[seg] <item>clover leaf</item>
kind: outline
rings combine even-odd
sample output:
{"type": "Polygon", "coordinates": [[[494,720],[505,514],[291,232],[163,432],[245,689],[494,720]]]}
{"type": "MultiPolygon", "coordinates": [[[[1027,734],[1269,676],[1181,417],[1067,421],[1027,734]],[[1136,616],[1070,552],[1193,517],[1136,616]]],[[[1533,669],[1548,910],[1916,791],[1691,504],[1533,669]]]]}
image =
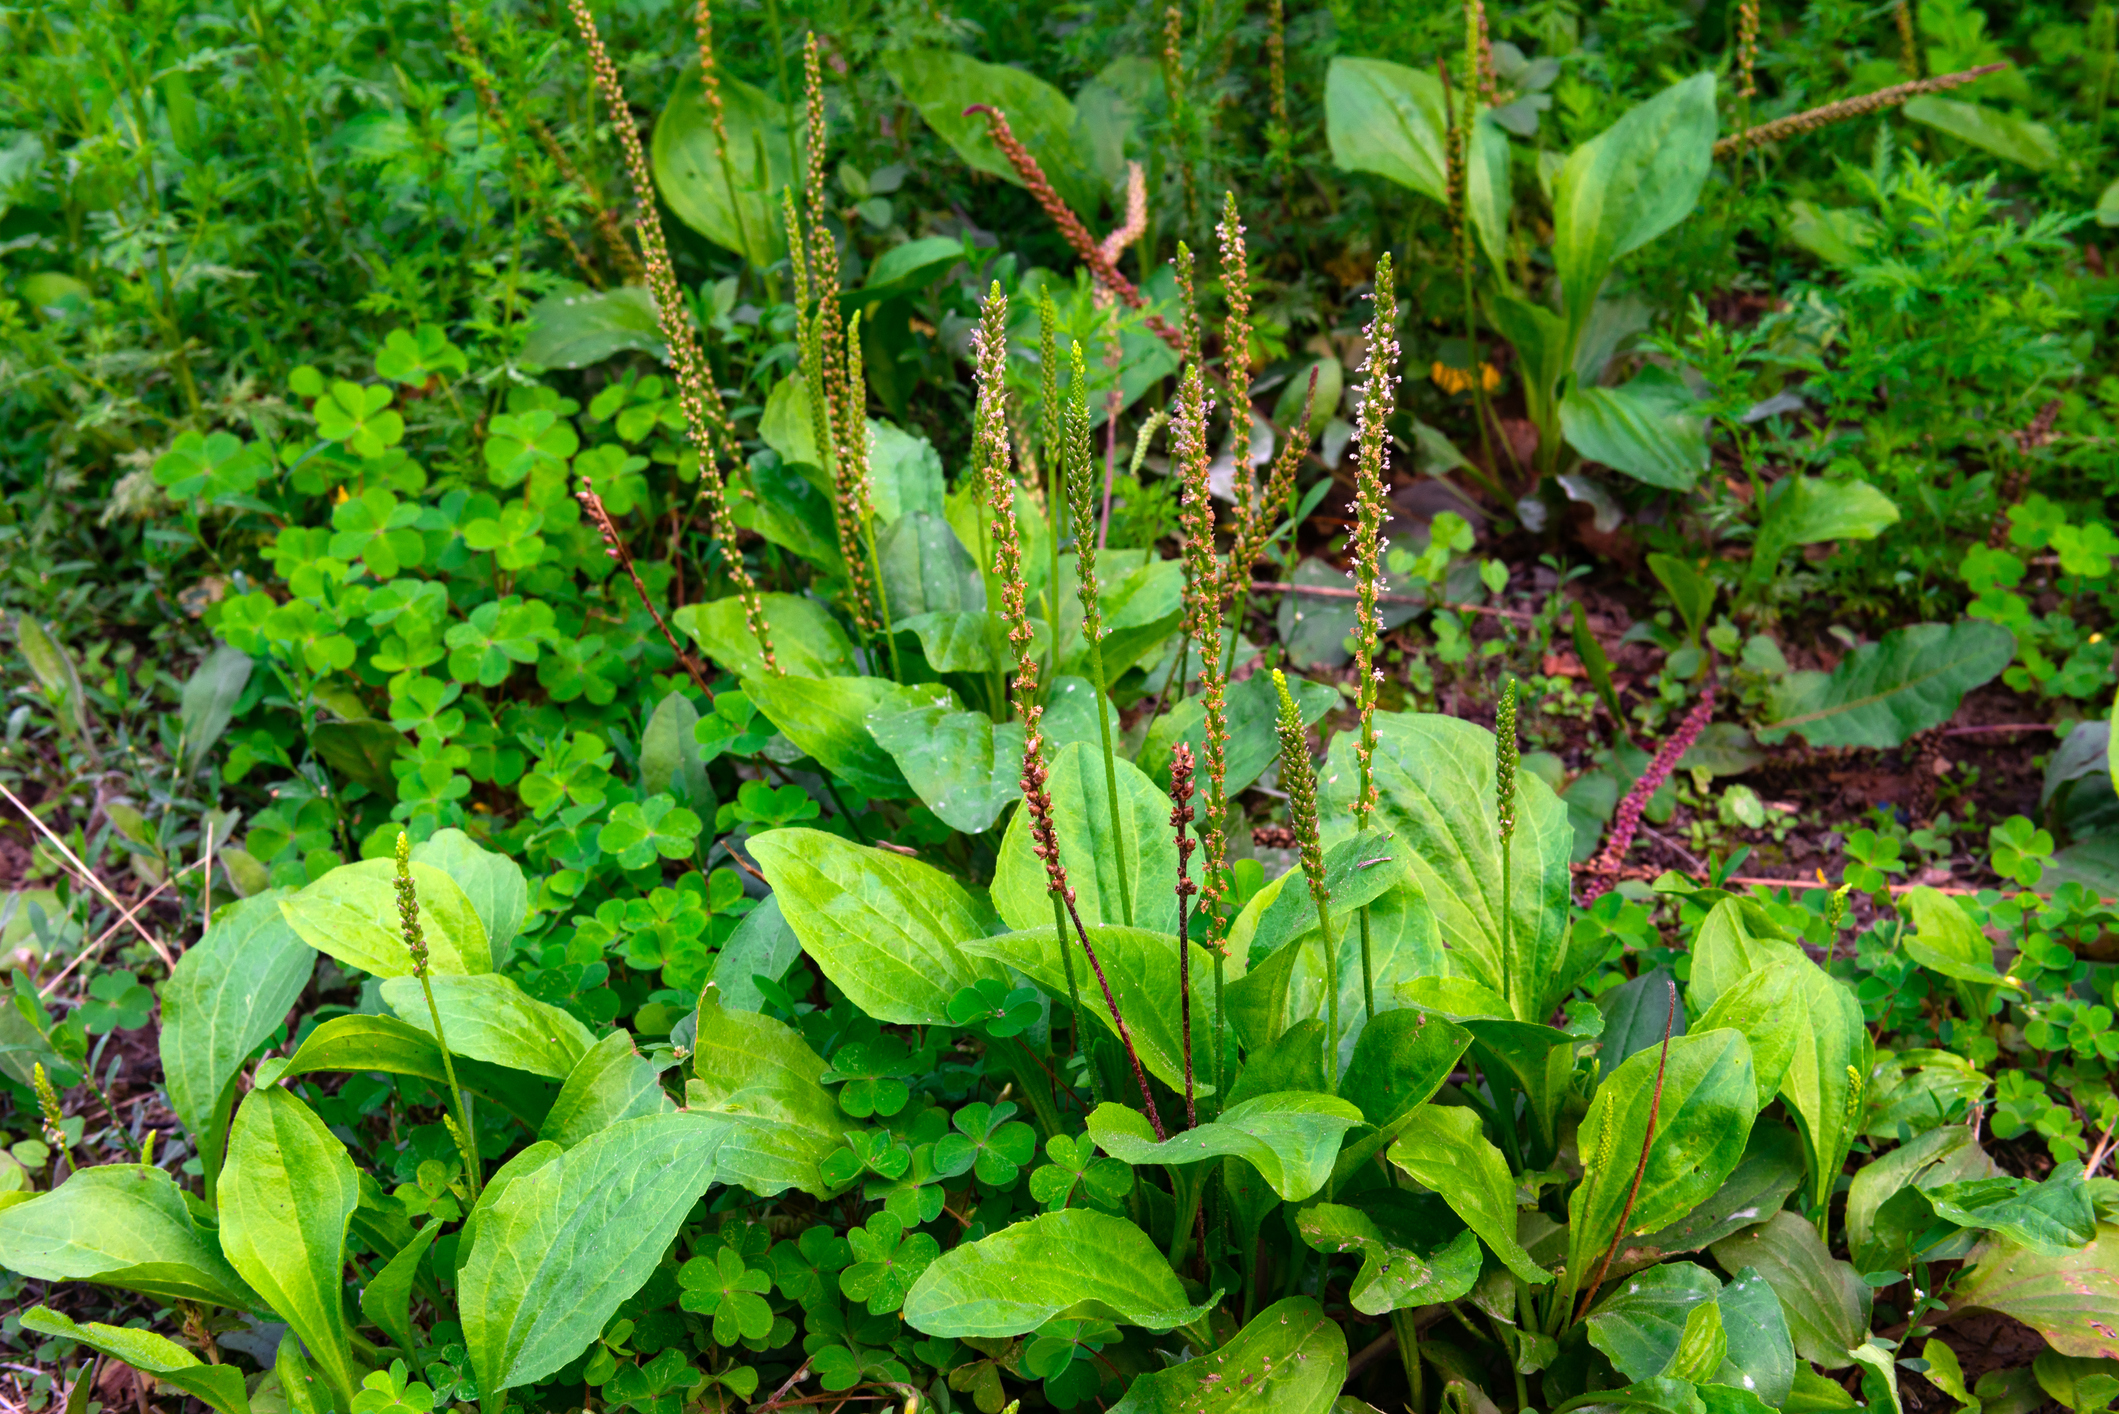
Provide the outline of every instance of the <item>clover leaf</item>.
{"type": "Polygon", "coordinates": [[[393,330],[386,338],[375,365],[378,376],[403,385],[422,387],[441,372],[452,371],[461,377],[468,372],[468,363],[462,351],[451,343],[440,325],[422,324],[415,332],[402,329],[393,330]]]}
{"type": "Polygon", "coordinates": [[[469,521],[463,528],[464,543],[473,551],[493,553],[496,566],[512,572],[533,567],[542,557],[547,544],[539,533],[545,522],[544,513],[518,504],[509,504],[498,517],[484,517],[469,521]]]}
{"type": "Polygon", "coordinates": [[[739,823],[748,823],[765,829],[820,817],[821,808],[800,786],[792,784],[774,788],[761,781],[752,780],[743,783],[735,800],[723,804],[717,811],[716,831],[724,831],[739,823]]]}
{"type": "Polygon", "coordinates": [[[1114,1158],[1096,1156],[1093,1141],[1086,1136],[1053,1135],[1046,1143],[1045,1152],[1051,1162],[1032,1171],[1029,1188],[1032,1198],[1049,1212],[1067,1207],[1078,1192],[1089,1203],[1115,1210],[1131,1190],[1133,1181],[1130,1166],[1114,1158]]]}
{"type": "Polygon", "coordinates": [[[2044,875],[2044,861],[2054,853],[2054,839],[2048,831],[2035,827],[2027,817],[2016,815],[1991,828],[1989,834],[1992,867],[1998,875],[2014,881],[2022,888],[2034,888],[2044,875]]]}
{"type": "Polygon", "coordinates": [[[690,1259],[679,1269],[678,1282],[684,1290],[679,1303],[684,1310],[713,1317],[713,1338],[719,1345],[732,1345],[740,1338],[760,1339],[771,1332],[774,1314],[764,1295],[772,1285],[768,1271],[749,1267],[737,1249],[724,1246],[712,1258],[701,1256],[690,1259]]]}
{"type": "Polygon", "coordinates": [[[240,495],[251,491],[271,464],[261,452],[228,433],[218,432],[205,436],[189,430],[178,437],[152,467],[151,478],[175,500],[191,500],[206,496],[240,495]]]}
{"type": "Polygon", "coordinates": [[[660,793],[643,802],[626,802],[616,806],[597,837],[598,848],[616,857],[621,868],[633,871],[647,866],[658,856],[676,860],[690,855],[704,824],[694,812],[677,805],[672,797],[660,793]]]}
{"type": "Polygon", "coordinates": [[[608,668],[623,674],[623,664],[606,655],[604,638],[596,633],[575,638],[562,638],[553,645],[552,652],[540,660],[537,676],[539,683],[554,702],[565,703],[585,696],[591,705],[602,706],[614,701],[619,684],[599,669],[608,668]]]}
{"type": "Polygon", "coordinates": [[[1036,990],[1028,988],[1010,989],[1004,981],[988,978],[959,990],[946,1005],[946,1012],[953,1025],[974,1029],[992,1039],[1006,1039],[1020,1034],[1036,1023],[1041,1010],[1036,990]]]}
{"type": "Polygon", "coordinates": [[[493,417],[483,455],[493,484],[505,488],[516,486],[533,473],[563,473],[567,462],[579,449],[579,438],[572,425],[549,408],[538,408],[522,413],[504,413],[493,417]]]}
{"type": "Polygon", "coordinates": [[[1036,1151],[1036,1132],[1027,1124],[1011,1119],[1017,1108],[1011,1101],[993,1105],[977,1102],[961,1107],[951,1119],[956,1132],[945,1136],[935,1145],[935,1167],[953,1175],[971,1167],[980,1181],[998,1189],[1013,1185],[1022,1167],[1032,1162],[1036,1151]]]}
{"type": "Polygon", "coordinates": [[[883,1315],[899,1309],[912,1285],[926,1268],[941,1255],[937,1239],[924,1232],[906,1233],[903,1221],[887,1212],[873,1215],[864,1227],[851,1230],[847,1236],[856,1261],[839,1274],[840,1291],[851,1300],[864,1302],[871,1315],[883,1315]]]}
{"type": "Polygon", "coordinates": [[[391,408],[393,396],[388,388],[378,385],[364,386],[339,379],[314,405],[319,435],[326,441],[342,443],[365,461],[377,459],[403,439],[405,428],[403,417],[391,408]]]}
{"type": "Polygon", "coordinates": [[[146,1024],[153,1010],[154,1000],[152,992],[129,970],[115,970],[97,975],[89,984],[88,995],[76,1013],[89,1034],[101,1034],[115,1030],[135,1030],[146,1024]]]}
{"type": "Polygon", "coordinates": [[[539,601],[525,601],[512,597],[479,605],[465,622],[450,626],[444,638],[449,649],[448,670],[459,683],[475,681],[488,688],[502,683],[515,663],[536,664],[543,644],[557,642],[556,618],[550,606],[539,601]]]}
{"type": "Polygon", "coordinates": [[[852,1262],[852,1250],[848,1242],[827,1226],[818,1225],[805,1229],[795,1240],[778,1242],[771,1248],[768,1258],[775,1282],[783,1295],[807,1306],[827,1290],[836,1286],[836,1274],[852,1262]]]}
{"type": "Polygon", "coordinates": [[[857,1119],[878,1114],[889,1116],[899,1113],[910,1099],[910,1090],[903,1078],[916,1073],[916,1063],[903,1045],[887,1038],[876,1042],[855,1042],[847,1044],[832,1058],[831,1067],[819,1077],[823,1084],[846,1082],[839,1096],[840,1108],[857,1119]]]}
{"type": "Polygon", "coordinates": [[[364,1377],[362,1389],[353,1396],[350,1404],[351,1414],[427,1414],[435,1408],[435,1392],[426,1383],[408,1382],[406,1368],[402,1360],[393,1360],[388,1370],[373,1371],[364,1377]]]}
{"type": "Polygon", "coordinates": [[[942,1211],[946,1195],[940,1185],[944,1175],[937,1172],[933,1160],[934,1145],[921,1144],[911,1150],[911,1160],[904,1173],[893,1179],[875,1179],[864,1186],[863,1196],[871,1201],[882,1201],[885,1212],[909,1228],[934,1220],[942,1211]]]}

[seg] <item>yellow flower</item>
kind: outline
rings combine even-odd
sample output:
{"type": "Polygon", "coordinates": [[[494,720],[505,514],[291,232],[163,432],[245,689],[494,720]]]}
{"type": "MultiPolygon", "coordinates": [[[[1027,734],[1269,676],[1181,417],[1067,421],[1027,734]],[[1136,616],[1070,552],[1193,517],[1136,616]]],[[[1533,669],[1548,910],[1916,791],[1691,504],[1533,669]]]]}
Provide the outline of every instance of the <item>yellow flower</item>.
{"type": "MultiPolygon", "coordinates": [[[[1436,360],[1431,366],[1430,379],[1446,392],[1454,395],[1468,391],[1471,386],[1471,375],[1469,371],[1455,368],[1436,360]]],[[[1492,364],[1482,362],[1480,369],[1481,381],[1485,390],[1491,392],[1500,385],[1500,373],[1492,364]]]]}

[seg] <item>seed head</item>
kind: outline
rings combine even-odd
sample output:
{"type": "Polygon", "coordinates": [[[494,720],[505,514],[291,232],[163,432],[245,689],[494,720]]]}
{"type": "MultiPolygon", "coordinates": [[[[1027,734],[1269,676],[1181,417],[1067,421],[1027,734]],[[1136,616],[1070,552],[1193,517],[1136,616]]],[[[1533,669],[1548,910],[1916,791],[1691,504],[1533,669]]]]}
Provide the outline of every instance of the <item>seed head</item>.
{"type": "Polygon", "coordinates": [[[401,830],[397,840],[395,855],[396,872],[394,885],[403,939],[413,964],[415,976],[423,978],[428,974],[429,952],[422,930],[419,907],[410,870],[410,845],[408,835],[401,830]]]}
{"type": "Polygon", "coordinates": [[[1280,705],[1277,725],[1281,743],[1280,784],[1289,799],[1291,819],[1313,898],[1321,906],[1328,905],[1329,899],[1317,814],[1315,770],[1309,754],[1306,729],[1282,671],[1275,668],[1273,678],[1280,705]]]}
{"type": "Polygon", "coordinates": [[[70,1147],[63,1127],[63,1115],[58,1095],[41,1061],[33,1065],[33,1084],[39,1107],[45,1141],[53,1151],[63,1154],[70,1147]]]}
{"type": "Polygon", "coordinates": [[[1496,779],[1499,838],[1505,844],[1512,838],[1516,821],[1516,803],[1519,756],[1517,717],[1518,681],[1511,676],[1503,686],[1496,722],[1496,779]]]}

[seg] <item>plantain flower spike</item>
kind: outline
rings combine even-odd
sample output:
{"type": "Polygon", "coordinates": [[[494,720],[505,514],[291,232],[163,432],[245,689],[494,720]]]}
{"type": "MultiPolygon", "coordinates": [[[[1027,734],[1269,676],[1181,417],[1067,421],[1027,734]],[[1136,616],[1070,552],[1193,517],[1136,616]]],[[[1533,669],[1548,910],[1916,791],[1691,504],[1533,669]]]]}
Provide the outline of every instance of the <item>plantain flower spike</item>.
{"type": "Polygon", "coordinates": [[[396,875],[394,885],[403,939],[413,962],[415,976],[424,979],[428,975],[429,951],[423,933],[419,908],[410,871],[410,846],[408,834],[400,830],[395,851],[396,875]]]}

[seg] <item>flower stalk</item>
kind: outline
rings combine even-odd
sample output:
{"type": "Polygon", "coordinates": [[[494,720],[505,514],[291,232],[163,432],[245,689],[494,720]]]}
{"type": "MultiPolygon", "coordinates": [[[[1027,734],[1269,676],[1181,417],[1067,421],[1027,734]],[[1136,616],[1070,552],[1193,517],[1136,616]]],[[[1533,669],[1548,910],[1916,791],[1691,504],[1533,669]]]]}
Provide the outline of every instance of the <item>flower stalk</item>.
{"type": "Polygon", "coordinates": [[[1519,765],[1518,721],[1518,681],[1511,676],[1503,685],[1496,721],[1496,782],[1498,839],[1501,858],[1501,889],[1500,904],[1502,984],[1503,997],[1520,1016],[1522,1004],[1513,995],[1515,974],[1513,943],[1512,839],[1516,821],[1517,780],[1519,765]]]}
{"type": "Polygon", "coordinates": [[[1194,1088],[1192,1044],[1189,915],[1191,898],[1200,890],[1189,874],[1189,863],[1196,844],[1186,831],[1195,816],[1192,806],[1194,762],[1189,743],[1181,742],[1174,749],[1170,768],[1172,809],[1169,817],[1175,836],[1179,860],[1175,890],[1179,911],[1178,948],[1179,952],[1180,1004],[1184,1086],[1188,1128],[1198,1124],[1194,1088]]]}
{"type": "MultiPolygon", "coordinates": [[[[1065,933],[1070,920],[1136,1076],[1149,1120],[1159,1140],[1167,1137],[1134,1042],[1078,912],[1060,853],[1047,780],[1038,692],[1039,668],[1029,649],[1034,637],[1028,621],[1021,546],[1015,517],[1014,490],[1005,403],[1007,299],[996,280],[981,305],[981,326],[975,336],[977,399],[973,456],[987,497],[995,557],[993,569],[1002,586],[1002,612],[1018,664],[1011,684],[1015,709],[1026,729],[1021,785],[1026,808],[1030,813],[1034,853],[1044,862],[1055,909],[1057,940],[1065,963],[1079,1046],[1081,1013],[1065,933]]],[[[1093,1063],[1089,1067],[1094,1089],[1096,1072],[1093,1063]]]]}
{"type": "Polygon", "coordinates": [[[411,958],[414,974],[421,984],[430,1015],[451,1098],[452,1111],[446,1118],[448,1129],[462,1159],[472,1199],[476,1199],[483,1185],[474,1129],[453,1066],[453,1063],[430,979],[430,952],[423,934],[419,906],[411,874],[410,843],[407,833],[400,831],[396,845],[394,886],[403,940],[411,958]]]}
{"type": "Polygon", "coordinates": [[[1615,885],[1647,804],[1711,720],[1715,697],[1714,685],[1710,680],[1703,689],[1701,697],[1672,736],[1668,738],[1619,804],[1605,846],[1583,870],[1588,878],[1579,895],[1579,904],[1585,908],[1615,885]]]}
{"type": "Polygon", "coordinates": [[[742,448],[696,336],[669,256],[659,219],[656,190],[620,78],[585,0],[568,0],[569,10],[587,48],[596,89],[609,110],[635,196],[635,224],[660,331],[665,341],[688,437],[699,458],[700,493],[730,578],[735,583],[748,627],[758,642],[765,672],[780,675],[757,581],[743,561],[728,490],[721,469],[724,455],[735,468],[743,465],[742,448]]]}
{"type": "MultiPolygon", "coordinates": [[[[1385,517],[1388,446],[1387,420],[1393,412],[1398,359],[1394,330],[1396,310],[1391,259],[1387,251],[1379,261],[1375,278],[1373,319],[1367,332],[1367,374],[1358,409],[1358,445],[1355,506],[1354,565],[1357,587],[1357,628],[1354,636],[1359,718],[1358,783],[1354,812],[1358,830],[1366,831],[1378,799],[1372,770],[1375,739],[1374,716],[1382,675],[1375,662],[1382,632],[1377,594],[1383,578],[1382,556],[1387,544],[1380,531],[1385,517]]],[[[1359,913],[1365,1016],[1372,1020],[1375,1012],[1373,963],[1369,909],[1364,904],[1359,913]]]]}
{"type": "Polygon", "coordinates": [[[1120,895],[1121,916],[1130,927],[1133,921],[1130,853],[1116,775],[1114,742],[1103,660],[1096,524],[1096,491],[1092,458],[1087,376],[1083,349],[1078,341],[1071,346],[1071,395],[1065,417],[1063,456],[1077,558],[1078,595],[1083,609],[1083,635],[1088,651],[1098,717],[1120,895]]]}
{"type": "Polygon", "coordinates": [[[1279,784],[1288,797],[1291,821],[1299,846],[1302,865],[1317,913],[1326,966],[1328,1071],[1332,1090],[1336,1093],[1339,1082],[1339,1009],[1338,948],[1332,929],[1329,888],[1319,833],[1314,765],[1309,754],[1306,730],[1281,670],[1275,669],[1272,676],[1280,704],[1277,725],[1281,743],[1279,784]]]}

